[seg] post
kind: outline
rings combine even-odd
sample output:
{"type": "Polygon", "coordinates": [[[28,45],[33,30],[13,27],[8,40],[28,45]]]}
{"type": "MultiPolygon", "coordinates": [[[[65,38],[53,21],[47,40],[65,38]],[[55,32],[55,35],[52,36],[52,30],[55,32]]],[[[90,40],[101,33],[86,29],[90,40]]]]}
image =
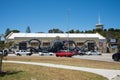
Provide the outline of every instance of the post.
{"type": "Polygon", "coordinates": [[[2,72],[2,64],[3,54],[4,53],[0,52],[0,75],[2,72]]]}

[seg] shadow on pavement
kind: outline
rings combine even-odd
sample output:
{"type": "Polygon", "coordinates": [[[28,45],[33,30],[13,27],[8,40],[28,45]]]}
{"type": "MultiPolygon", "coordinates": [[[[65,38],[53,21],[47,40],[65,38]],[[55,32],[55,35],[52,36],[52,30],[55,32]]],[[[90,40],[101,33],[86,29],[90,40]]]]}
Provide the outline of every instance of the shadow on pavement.
{"type": "Polygon", "coordinates": [[[3,77],[7,75],[12,75],[17,74],[22,72],[24,71],[5,71],[7,72],[2,72],[0,73],[0,77],[3,77]]]}

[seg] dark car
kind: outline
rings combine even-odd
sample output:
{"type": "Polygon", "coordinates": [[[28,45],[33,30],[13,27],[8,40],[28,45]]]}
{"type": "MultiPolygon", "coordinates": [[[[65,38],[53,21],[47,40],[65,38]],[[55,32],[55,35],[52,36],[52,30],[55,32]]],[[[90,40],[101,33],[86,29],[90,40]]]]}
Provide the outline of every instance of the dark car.
{"type": "Polygon", "coordinates": [[[72,57],[73,55],[73,53],[63,50],[61,51],[56,52],[56,56],[59,57],[72,57]]]}
{"type": "Polygon", "coordinates": [[[6,50],[0,50],[0,55],[7,56],[8,55],[8,51],[6,50]]]}
{"type": "Polygon", "coordinates": [[[118,52],[112,55],[112,59],[115,61],[119,61],[120,59],[120,52],[118,52]]]}

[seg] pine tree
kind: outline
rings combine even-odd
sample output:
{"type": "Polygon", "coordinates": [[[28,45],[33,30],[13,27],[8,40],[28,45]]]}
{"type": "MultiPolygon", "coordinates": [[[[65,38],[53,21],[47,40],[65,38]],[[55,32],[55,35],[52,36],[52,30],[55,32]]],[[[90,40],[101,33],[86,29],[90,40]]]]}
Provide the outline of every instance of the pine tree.
{"type": "Polygon", "coordinates": [[[26,30],[26,33],[31,33],[30,27],[28,26],[26,30]]]}
{"type": "Polygon", "coordinates": [[[8,27],[5,32],[5,36],[3,37],[5,37],[10,33],[10,29],[8,27]]]}

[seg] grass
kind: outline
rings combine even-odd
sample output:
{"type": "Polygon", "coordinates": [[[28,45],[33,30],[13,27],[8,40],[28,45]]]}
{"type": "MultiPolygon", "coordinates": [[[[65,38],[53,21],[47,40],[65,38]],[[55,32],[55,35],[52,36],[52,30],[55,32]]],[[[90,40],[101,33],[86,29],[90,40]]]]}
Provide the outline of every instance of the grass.
{"type": "Polygon", "coordinates": [[[0,75],[0,80],[107,80],[107,79],[101,76],[94,74],[86,72],[79,71],[69,70],[64,69],[52,68],[48,67],[36,66],[32,65],[18,64],[7,63],[3,63],[3,71],[6,72],[2,75],[0,75]]]}
{"type": "Polygon", "coordinates": [[[89,60],[83,59],[73,58],[69,58],[61,57],[63,58],[59,57],[52,57],[38,56],[9,56],[8,55],[7,60],[22,61],[27,61],[36,62],[51,63],[58,64],[69,65],[83,67],[97,68],[106,69],[111,69],[120,70],[120,64],[118,63],[107,62],[101,61],[89,60]]]}

